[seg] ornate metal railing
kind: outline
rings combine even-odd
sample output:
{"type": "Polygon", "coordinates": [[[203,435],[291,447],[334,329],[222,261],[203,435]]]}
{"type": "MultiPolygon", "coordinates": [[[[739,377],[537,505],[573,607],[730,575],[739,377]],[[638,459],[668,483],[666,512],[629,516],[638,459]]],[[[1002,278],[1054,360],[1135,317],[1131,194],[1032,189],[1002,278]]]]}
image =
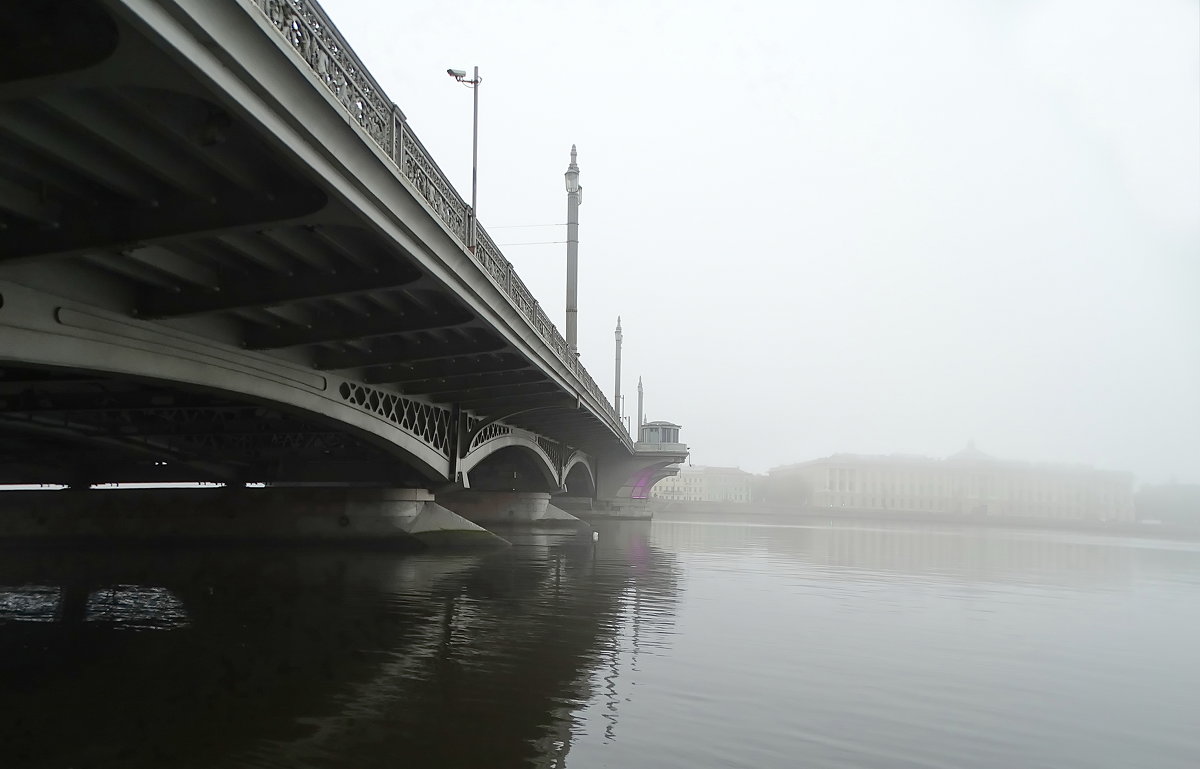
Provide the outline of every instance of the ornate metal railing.
{"type": "Polygon", "coordinates": [[[517,274],[482,226],[476,223],[476,243],[473,253],[468,246],[472,211],[408,125],[402,111],[392,102],[345,41],[315,0],[251,0],[355,121],[399,169],[485,273],[504,291],[534,330],[617,424],[621,423],[613,407],[517,274]]]}

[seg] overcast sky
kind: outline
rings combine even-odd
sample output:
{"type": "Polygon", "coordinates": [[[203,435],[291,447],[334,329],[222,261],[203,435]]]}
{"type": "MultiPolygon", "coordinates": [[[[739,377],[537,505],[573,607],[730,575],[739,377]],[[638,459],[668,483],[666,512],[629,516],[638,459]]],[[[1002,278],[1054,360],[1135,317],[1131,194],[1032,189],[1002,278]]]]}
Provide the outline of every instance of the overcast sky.
{"type": "MultiPolygon", "coordinates": [[[[974,439],[981,450],[1002,458],[1077,463],[1134,471],[1143,482],[1200,481],[1200,5],[1194,0],[964,0],[739,2],[455,2],[324,0],[323,5],[459,189],[470,195],[471,92],[448,78],[445,69],[481,67],[479,206],[481,220],[499,244],[565,240],[565,227],[516,228],[565,222],[564,172],[574,142],[581,167],[580,342],[583,360],[606,392],[613,389],[613,327],[623,317],[626,412],[636,413],[636,377],[644,376],[648,418],[680,422],[695,464],[734,465],[753,471],[839,452],[948,455],[974,439]]],[[[565,245],[510,245],[503,250],[561,329],[564,305],[565,245]]]]}

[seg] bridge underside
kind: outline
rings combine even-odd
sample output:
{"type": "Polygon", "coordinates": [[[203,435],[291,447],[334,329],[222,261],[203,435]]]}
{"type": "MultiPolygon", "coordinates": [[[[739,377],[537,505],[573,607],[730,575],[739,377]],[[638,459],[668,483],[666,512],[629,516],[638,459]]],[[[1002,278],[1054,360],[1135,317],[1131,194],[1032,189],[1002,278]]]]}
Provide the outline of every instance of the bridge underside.
{"type": "Polygon", "coordinates": [[[386,116],[390,140],[385,145],[351,90],[364,76],[330,24],[315,24],[290,3],[114,0],[49,0],[0,7],[0,22],[20,42],[0,54],[0,483],[62,483],[79,486],[114,481],[213,481],[421,486],[465,482],[464,467],[489,480],[506,474],[484,460],[494,450],[521,445],[524,475],[545,475],[554,491],[581,458],[628,448],[628,437],[573,356],[559,355],[557,333],[484,234],[474,254],[465,247],[469,212],[392,104],[386,116]]]}
{"type": "Polygon", "coordinates": [[[0,484],[60,484],[77,487],[106,483],[241,482],[347,484],[388,484],[409,487],[428,486],[430,479],[375,445],[351,435],[341,428],[281,410],[199,390],[187,390],[161,383],[78,372],[0,365],[0,484]]]}

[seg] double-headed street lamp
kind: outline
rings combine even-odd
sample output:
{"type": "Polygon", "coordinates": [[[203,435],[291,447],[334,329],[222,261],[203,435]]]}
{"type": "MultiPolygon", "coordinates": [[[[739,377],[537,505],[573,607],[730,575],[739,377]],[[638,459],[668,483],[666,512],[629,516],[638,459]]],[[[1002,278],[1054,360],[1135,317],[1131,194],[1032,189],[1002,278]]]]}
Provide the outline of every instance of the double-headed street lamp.
{"type": "Polygon", "coordinates": [[[469,248],[474,252],[477,241],[476,237],[477,215],[477,176],[478,142],[479,86],[481,82],[479,74],[479,67],[475,65],[472,79],[466,79],[466,72],[462,70],[448,69],[447,74],[459,82],[473,89],[474,93],[473,104],[472,173],[471,209],[469,230],[468,234],[469,248]]]}

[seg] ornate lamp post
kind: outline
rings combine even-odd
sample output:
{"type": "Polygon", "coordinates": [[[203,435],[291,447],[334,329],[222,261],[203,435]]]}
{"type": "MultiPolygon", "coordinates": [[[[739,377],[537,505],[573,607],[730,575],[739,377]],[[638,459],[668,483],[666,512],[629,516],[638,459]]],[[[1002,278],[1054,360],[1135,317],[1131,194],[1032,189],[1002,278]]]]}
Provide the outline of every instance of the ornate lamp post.
{"type": "Polygon", "coordinates": [[[567,195],[567,249],[566,294],[566,340],[572,353],[578,354],[577,341],[578,237],[578,211],[582,196],[582,188],[579,182],[579,169],[576,162],[576,146],[572,145],[570,156],[570,163],[564,176],[567,195]]]}

